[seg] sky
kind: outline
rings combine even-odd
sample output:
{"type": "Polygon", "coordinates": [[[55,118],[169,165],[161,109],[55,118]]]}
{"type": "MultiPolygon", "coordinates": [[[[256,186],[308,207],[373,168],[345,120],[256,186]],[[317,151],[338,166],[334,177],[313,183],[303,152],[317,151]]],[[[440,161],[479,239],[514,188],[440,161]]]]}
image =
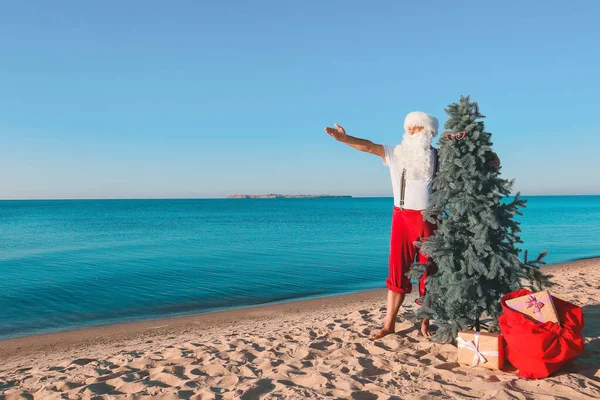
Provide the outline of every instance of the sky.
{"type": "Polygon", "coordinates": [[[352,135],[390,146],[402,140],[404,115],[418,109],[436,115],[443,126],[446,106],[468,93],[478,103],[502,164],[502,177],[516,180],[514,189],[526,194],[600,194],[600,99],[600,23],[600,1],[327,1],[105,1],[3,2],[0,17],[0,199],[220,197],[235,193],[340,194],[359,196],[392,196],[389,172],[378,157],[359,152],[330,138],[322,129],[338,122],[352,135]]]}

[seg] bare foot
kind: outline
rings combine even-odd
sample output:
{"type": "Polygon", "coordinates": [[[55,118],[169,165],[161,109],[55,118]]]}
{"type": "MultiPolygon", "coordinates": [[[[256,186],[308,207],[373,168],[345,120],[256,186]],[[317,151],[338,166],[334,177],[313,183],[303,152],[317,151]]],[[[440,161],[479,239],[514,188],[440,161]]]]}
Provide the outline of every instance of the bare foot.
{"type": "Polygon", "coordinates": [[[370,336],[371,341],[372,340],[375,340],[380,339],[390,334],[394,333],[394,330],[386,329],[388,328],[383,328],[378,332],[370,336]]]}
{"type": "Polygon", "coordinates": [[[428,319],[423,319],[422,323],[421,324],[421,330],[420,328],[421,334],[425,337],[429,337],[433,335],[432,331],[430,330],[429,321],[428,319]]]}

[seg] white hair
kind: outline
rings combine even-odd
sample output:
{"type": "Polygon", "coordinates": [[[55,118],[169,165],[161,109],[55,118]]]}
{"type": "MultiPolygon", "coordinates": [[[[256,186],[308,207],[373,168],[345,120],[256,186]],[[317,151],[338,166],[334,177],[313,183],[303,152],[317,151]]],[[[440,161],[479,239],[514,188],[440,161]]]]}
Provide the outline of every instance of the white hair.
{"type": "Polygon", "coordinates": [[[405,119],[404,124],[404,130],[407,131],[410,127],[417,126],[422,126],[425,131],[429,131],[431,133],[432,137],[437,135],[438,131],[439,124],[437,119],[431,115],[420,111],[416,111],[408,114],[405,119]]]}
{"type": "Polygon", "coordinates": [[[406,178],[413,180],[427,180],[432,176],[433,170],[431,142],[433,138],[438,132],[438,122],[436,118],[428,114],[421,112],[412,112],[407,115],[404,125],[405,132],[401,143],[395,147],[394,152],[398,165],[399,170],[406,170],[406,178]],[[414,126],[422,126],[424,129],[411,135],[407,132],[409,128],[414,126]]]}

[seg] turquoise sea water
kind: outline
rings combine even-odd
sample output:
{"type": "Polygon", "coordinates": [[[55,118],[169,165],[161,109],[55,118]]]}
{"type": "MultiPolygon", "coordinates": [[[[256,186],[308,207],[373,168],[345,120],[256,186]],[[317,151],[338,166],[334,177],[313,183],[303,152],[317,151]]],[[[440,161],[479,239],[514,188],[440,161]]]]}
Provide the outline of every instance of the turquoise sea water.
{"type": "MultiPolygon", "coordinates": [[[[300,199],[136,200],[32,201],[0,201],[0,339],[94,325],[193,313],[313,296],[334,294],[383,287],[386,275],[392,198],[357,198],[353,199],[300,199]]],[[[528,206],[521,217],[524,245],[532,254],[549,249],[548,264],[600,255],[600,196],[528,197],[528,206]]]]}

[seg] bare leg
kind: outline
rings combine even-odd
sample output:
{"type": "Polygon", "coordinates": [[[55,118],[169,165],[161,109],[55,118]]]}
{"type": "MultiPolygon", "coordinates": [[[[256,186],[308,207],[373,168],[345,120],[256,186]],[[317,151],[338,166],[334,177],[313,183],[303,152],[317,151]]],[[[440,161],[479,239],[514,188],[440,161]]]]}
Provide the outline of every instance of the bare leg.
{"type": "Polygon", "coordinates": [[[421,324],[421,334],[426,337],[429,337],[433,335],[433,334],[430,329],[429,323],[429,319],[423,319],[422,323],[421,324]]]}
{"type": "Polygon", "coordinates": [[[384,328],[377,333],[372,335],[370,339],[379,339],[387,335],[395,332],[395,323],[398,312],[400,307],[404,301],[405,295],[403,294],[396,293],[388,289],[387,304],[387,311],[385,323],[384,328]]]}

